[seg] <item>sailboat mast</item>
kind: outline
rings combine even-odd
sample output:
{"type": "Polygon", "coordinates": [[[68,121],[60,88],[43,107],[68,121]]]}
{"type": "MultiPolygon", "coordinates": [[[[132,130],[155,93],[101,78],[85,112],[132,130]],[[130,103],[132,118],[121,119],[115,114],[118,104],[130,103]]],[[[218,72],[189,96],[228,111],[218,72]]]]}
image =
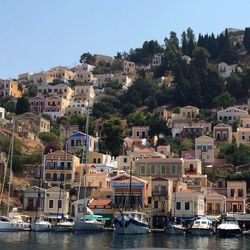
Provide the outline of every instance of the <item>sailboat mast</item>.
{"type": "Polygon", "coordinates": [[[10,153],[10,164],[9,171],[10,169],[9,180],[9,187],[8,194],[7,211],[7,215],[9,214],[10,208],[10,199],[11,191],[12,175],[12,170],[13,158],[13,154],[14,138],[15,125],[15,121],[13,118],[13,128],[11,140],[10,153]]]}
{"type": "Polygon", "coordinates": [[[129,190],[129,208],[132,209],[132,205],[133,207],[132,202],[132,161],[130,164],[130,175],[129,190]]]}

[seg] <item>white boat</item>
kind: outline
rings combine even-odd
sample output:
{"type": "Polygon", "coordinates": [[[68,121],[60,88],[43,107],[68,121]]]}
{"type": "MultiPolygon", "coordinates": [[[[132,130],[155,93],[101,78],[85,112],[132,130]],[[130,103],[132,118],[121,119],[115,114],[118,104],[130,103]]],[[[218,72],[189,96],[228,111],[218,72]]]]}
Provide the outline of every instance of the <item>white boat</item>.
{"type": "Polygon", "coordinates": [[[45,221],[41,219],[40,219],[32,224],[31,225],[31,230],[35,232],[49,232],[51,229],[51,224],[47,221],[45,221]]]}
{"type": "Polygon", "coordinates": [[[31,227],[31,223],[30,222],[31,218],[29,216],[16,213],[10,213],[9,216],[12,221],[21,225],[22,231],[30,231],[31,227]]]}
{"type": "Polygon", "coordinates": [[[83,216],[80,220],[76,220],[74,224],[74,230],[75,232],[84,231],[92,231],[99,232],[104,230],[104,224],[105,224],[102,216],[98,215],[87,215],[83,216]]]}
{"type": "Polygon", "coordinates": [[[71,232],[73,230],[74,224],[73,222],[67,221],[62,221],[60,222],[59,222],[51,226],[53,232],[71,232]]]}
{"type": "Polygon", "coordinates": [[[0,232],[13,232],[22,231],[22,224],[14,221],[9,218],[4,216],[0,216],[0,232]]]}
{"type": "Polygon", "coordinates": [[[204,235],[212,235],[213,233],[213,229],[212,222],[208,219],[204,217],[202,217],[194,221],[194,223],[191,229],[191,234],[194,235],[200,236],[204,235]]]}
{"type": "Polygon", "coordinates": [[[222,237],[229,237],[240,236],[242,235],[242,231],[236,219],[234,218],[227,218],[222,221],[222,222],[217,228],[217,234],[222,237]]]}
{"type": "Polygon", "coordinates": [[[171,235],[183,235],[185,231],[185,229],[182,224],[169,224],[165,226],[164,231],[166,234],[171,235]]]}
{"type": "Polygon", "coordinates": [[[124,211],[119,213],[119,215],[115,217],[114,221],[115,231],[118,234],[123,234],[127,235],[136,234],[146,234],[150,232],[150,231],[146,213],[143,213],[135,211],[124,211]]]}

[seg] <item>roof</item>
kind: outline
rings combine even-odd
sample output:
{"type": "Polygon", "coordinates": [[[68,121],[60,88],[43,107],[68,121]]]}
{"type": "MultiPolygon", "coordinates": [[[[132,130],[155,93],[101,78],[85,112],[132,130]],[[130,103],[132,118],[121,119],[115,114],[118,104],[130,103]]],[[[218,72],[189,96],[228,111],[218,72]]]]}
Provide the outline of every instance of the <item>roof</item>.
{"type": "Polygon", "coordinates": [[[67,153],[63,150],[59,150],[57,151],[51,152],[45,155],[46,159],[50,158],[55,159],[59,158],[59,156],[62,160],[63,159],[67,157],[70,161],[71,158],[75,157],[77,157],[72,154],[68,152],[67,153]]]}
{"type": "Polygon", "coordinates": [[[90,206],[106,206],[111,204],[112,202],[112,200],[110,199],[99,199],[97,200],[93,200],[90,204],[90,206]]]}
{"type": "Polygon", "coordinates": [[[171,162],[169,163],[174,162],[178,162],[178,163],[183,161],[183,159],[181,158],[161,158],[157,157],[159,158],[140,158],[135,162],[140,162],[138,163],[143,162],[171,162]]]}
{"type": "MultiPolygon", "coordinates": [[[[111,178],[111,181],[122,181],[126,182],[130,180],[130,175],[125,173],[123,173],[118,175],[117,175],[111,178]]],[[[132,177],[132,182],[140,182],[147,183],[147,181],[143,179],[133,176],[132,177]]]]}
{"type": "Polygon", "coordinates": [[[246,128],[240,127],[241,128],[237,128],[237,132],[250,132],[250,128],[246,128]]]}
{"type": "Polygon", "coordinates": [[[153,178],[152,177],[152,181],[168,181],[168,179],[167,178],[159,177],[161,176],[153,178]]]}
{"type": "Polygon", "coordinates": [[[95,173],[88,173],[87,176],[92,177],[104,177],[109,176],[109,174],[104,172],[99,172],[95,173]]]}
{"type": "Polygon", "coordinates": [[[186,189],[186,190],[177,191],[176,194],[203,194],[201,193],[190,189],[186,189]]]}
{"type": "Polygon", "coordinates": [[[232,127],[223,123],[220,123],[215,126],[214,127],[214,128],[221,127],[228,127],[226,128],[230,127],[232,127]]]}
{"type": "Polygon", "coordinates": [[[197,109],[198,111],[198,108],[190,105],[188,105],[184,107],[179,108],[182,109],[188,109],[192,108],[193,109],[197,109]]]}

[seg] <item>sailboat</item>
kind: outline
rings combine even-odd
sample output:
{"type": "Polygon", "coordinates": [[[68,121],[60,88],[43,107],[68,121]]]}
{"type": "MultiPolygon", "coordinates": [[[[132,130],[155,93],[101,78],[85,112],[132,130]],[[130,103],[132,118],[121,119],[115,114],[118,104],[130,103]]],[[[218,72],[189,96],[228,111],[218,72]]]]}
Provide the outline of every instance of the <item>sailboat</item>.
{"type": "Polygon", "coordinates": [[[150,232],[148,220],[148,217],[146,213],[135,211],[132,210],[132,194],[131,190],[132,180],[132,165],[131,163],[130,169],[130,173],[129,192],[129,206],[131,210],[127,211],[120,210],[120,214],[118,214],[115,218],[113,222],[114,223],[115,231],[118,234],[129,235],[142,234],[146,234],[150,232]]]}
{"type": "MultiPolygon", "coordinates": [[[[68,220],[65,217],[64,219],[62,214],[62,220],[52,225],[52,231],[57,232],[71,232],[73,228],[74,224],[72,221],[68,220]]],[[[65,150],[66,152],[65,157],[65,161],[67,164],[67,149],[68,141],[66,141],[66,145],[65,150]]],[[[62,187],[60,187],[59,194],[58,204],[59,204],[59,201],[61,201],[62,187]]],[[[65,191],[64,188],[65,184],[64,186],[65,177],[61,182],[60,186],[64,185],[63,186],[63,192],[65,191]]],[[[57,214],[57,220],[59,217],[59,205],[58,205],[57,214]]],[[[64,168],[63,169],[64,171],[64,168]]]]}
{"type": "Polygon", "coordinates": [[[174,206],[174,213],[173,220],[174,218],[173,222],[168,221],[168,222],[164,229],[164,232],[169,235],[183,235],[185,231],[184,231],[185,229],[182,224],[183,223],[179,223],[179,225],[176,220],[175,213],[176,194],[176,189],[174,195],[175,193],[174,206]]]}
{"type": "MultiPolygon", "coordinates": [[[[8,157],[6,166],[4,166],[4,176],[2,188],[1,193],[0,205],[1,205],[3,197],[4,187],[5,182],[7,173],[7,168],[9,164],[9,173],[10,171],[9,180],[8,200],[7,203],[7,215],[9,214],[10,208],[10,201],[11,187],[12,173],[13,151],[14,141],[15,121],[13,121],[13,129],[8,153],[8,157]],[[10,161],[10,165],[9,163],[10,161]]],[[[23,227],[23,226],[21,223],[17,222],[6,216],[0,216],[0,231],[3,232],[11,232],[22,231],[23,227]]]]}
{"type": "MultiPolygon", "coordinates": [[[[84,216],[81,218],[79,218],[75,221],[73,230],[76,232],[86,231],[99,232],[104,230],[104,220],[103,220],[94,214],[87,206],[86,197],[87,197],[87,193],[86,186],[87,186],[86,179],[86,172],[84,175],[84,200],[85,200],[83,212],[84,212],[84,216]]],[[[85,131],[86,137],[85,159],[85,164],[86,166],[88,162],[89,150],[89,139],[88,135],[89,121],[89,105],[88,103],[87,110],[87,115],[85,131]]],[[[79,202],[80,198],[81,178],[83,173],[82,172],[82,167],[80,171],[80,176],[78,190],[78,195],[77,199],[79,202]]]]}
{"type": "MultiPolygon", "coordinates": [[[[31,225],[31,230],[35,232],[49,232],[51,229],[51,224],[47,221],[43,220],[43,218],[41,216],[41,193],[39,188],[38,195],[38,206],[36,212],[36,218],[37,220],[33,223],[31,225]]],[[[40,189],[41,187],[41,182],[42,170],[40,167],[40,173],[39,184],[40,189]]]]}

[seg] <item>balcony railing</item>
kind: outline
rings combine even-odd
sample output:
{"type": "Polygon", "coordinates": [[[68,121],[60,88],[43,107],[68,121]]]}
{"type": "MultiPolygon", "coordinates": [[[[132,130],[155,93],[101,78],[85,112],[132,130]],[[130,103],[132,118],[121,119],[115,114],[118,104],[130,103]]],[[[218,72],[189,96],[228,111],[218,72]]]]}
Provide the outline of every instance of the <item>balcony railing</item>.
{"type": "Polygon", "coordinates": [[[47,166],[46,165],[45,170],[72,170],[72,167],[70,166],[71,167],[67,166],[66,167],[62,166],[47,166]]]}
{"type": "Polygon", "coordinates": [[[152,192],[153,196],[163,196],[167,197],[168,195],[169,194],[165,191],[159,191],[153,190],[152,192]]]}

